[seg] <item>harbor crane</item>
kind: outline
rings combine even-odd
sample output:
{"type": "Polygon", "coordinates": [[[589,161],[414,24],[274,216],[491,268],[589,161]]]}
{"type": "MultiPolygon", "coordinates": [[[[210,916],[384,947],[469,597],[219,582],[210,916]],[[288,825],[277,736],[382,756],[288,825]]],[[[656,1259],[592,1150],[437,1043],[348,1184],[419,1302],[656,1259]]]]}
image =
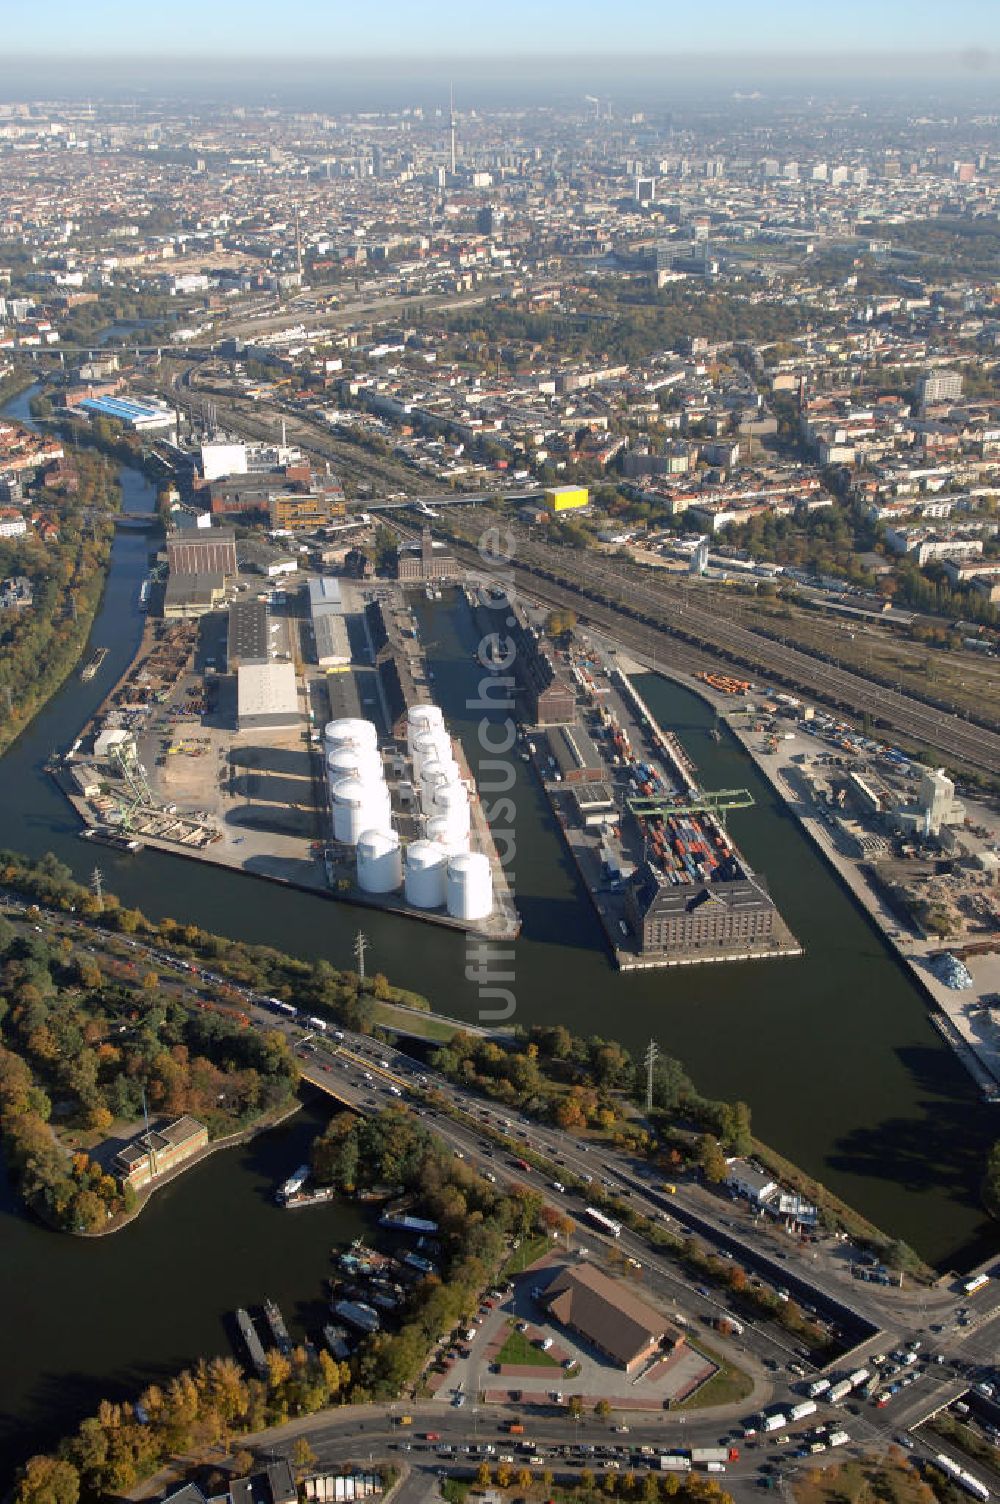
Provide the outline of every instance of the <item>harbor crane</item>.
{"type": "Polygon", "coordinates": [[[696,813],[707,813],[716,817],[724,827],[727,812],[734,809],[751,808],[755,801],[747,789],[726,789],[714,791],[692,793],[691,797],[678,799],[666,794],[629,796],[626,801],[629,809],[636,818],[646,818],[652,816],[671,817],[684,816],[696,813]]]}

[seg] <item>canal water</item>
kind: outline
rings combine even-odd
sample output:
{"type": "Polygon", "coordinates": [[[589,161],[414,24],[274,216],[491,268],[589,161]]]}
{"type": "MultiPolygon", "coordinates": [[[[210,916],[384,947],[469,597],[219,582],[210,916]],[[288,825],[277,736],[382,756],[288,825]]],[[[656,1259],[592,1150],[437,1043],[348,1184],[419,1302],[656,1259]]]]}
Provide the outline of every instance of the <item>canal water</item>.
{"type": "MultiPolygon", "coordinates": [[[[732,833],[756,868],[766,874],[780,909],[807,951],[803,958],[620,976],[615,970],[542,793],[530,768],[513,752],[516,851],[512,866],[524,928],[510,961],[519,1023],[560,1021],[581,1034],[599,1033],[641,1051],[650,1038],[682,1060],[704,1094],[748,1100],[757,1132],[887,1229],[940,1265],[987,1256],[999,1241],[978,1210],[977,1189],[988,1147],[1000,1128],[930,1024],[923,998],[733,739],[711,740],[712,713],[696,696],[659,676],[644,676],[639,686],[661,723],[676,730],[710,787],[749,787],[756,807],[732,816],[732,833]]],[[[219,1154],[172,1185],[124,1234],[89,1245],[47,1233],[21,1214],[10,1196],[0,1205],[0,1315],[14,1362],[0,1367],[0,1442],[20,1454],[106,1393],[124,1393],[200,1354],[225,1348],[221,1314],[268,1293],[297,1310],[317,1295],[330,1244],[358,1232],[352,1212],[330,1207],[286,1214],[271,1207],[266,1195],[298,1162],[325,1109],[317,1106],[239,1152],[219,1154]]],[[[106,886],[153,916],[169,916],[348,967],[358,927],[370,937],[369,967],[425,994],[442,1010],[475,1022],[482,1008],[476,982],[466,979],[466,941],[449,930],[339,904],[164,854],[122,855],[100,850],[106,886]]],[[[143,625],[137,601],[150,539],[123,531],[116,536],[107,589],[88,647],[109,647],[104,666],[89,685],[74,675],[4,758],[0,842],[36,855],[51,849],[83,879],[95,861],[68,806],[41,770],[52,749],[65,749],[133,655],[143,625]]],[[[437,697],[478,769],[478,738],[476,632],[460,598],[417,604],[437,697]]],[[[154,489],[139,473],[123,469],[123,508],[152,511],[154,489]]],[[[29,392],[4,409],[26,419],[29,392]]]]}

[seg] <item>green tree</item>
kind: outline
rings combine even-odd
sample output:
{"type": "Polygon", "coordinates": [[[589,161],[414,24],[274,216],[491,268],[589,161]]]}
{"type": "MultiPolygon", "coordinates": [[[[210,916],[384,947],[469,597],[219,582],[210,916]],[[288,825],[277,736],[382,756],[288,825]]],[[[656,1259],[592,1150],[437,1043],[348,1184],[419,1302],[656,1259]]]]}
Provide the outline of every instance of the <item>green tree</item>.
{"type": "Polygon", "coordinates": [[[304,1474],[316,1466],[317,1457],[306,1436],[298,1436],[293,1444],[291,1455],[292,1465],[298,1474],[304,1474]]]}
{"type": "Polygon", "coordinates": [[[43,1455],[32,1457],[24,1468],[14,1493],[15,1504],[77,1504],[80,1497],[80,1475],[70,1462],[43,1455]]]}
{"type": "Polygon", "coordinates": [[[706,1134],[698,1139],[698,1163],[707,1181],[711,1183],[720,1183],[725,1179],[727,1171],[726,1159],[721,1146],[714,1136],[706,1134]]]}

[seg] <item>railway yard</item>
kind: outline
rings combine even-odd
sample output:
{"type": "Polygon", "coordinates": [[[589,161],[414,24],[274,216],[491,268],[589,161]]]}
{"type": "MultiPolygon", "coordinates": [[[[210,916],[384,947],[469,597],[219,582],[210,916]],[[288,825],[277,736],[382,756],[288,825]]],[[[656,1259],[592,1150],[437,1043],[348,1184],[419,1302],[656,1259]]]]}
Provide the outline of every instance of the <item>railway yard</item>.
{"type": "MultiPolygon", "coordinates": [[[[540,543],[514,530],[515,550],[509,569],[525,593],[554,607],[573,610],[597,626],[613,632],[624,645],[689,673],[717,671],[721,661],[766,675],[784,687],[805,691],[820,702],[862,716],[908,740],[911,747],[935,749],[955,767],[1000,777],[1000,734],[782,643],[726,618],[701,601],[697,588],[648,578],[605,555],[597,559],[577,550],[540,543]]],[[[467,513],[454,546],[481,569],[482,561],[469,542],[471,517],[467,513]]]]}

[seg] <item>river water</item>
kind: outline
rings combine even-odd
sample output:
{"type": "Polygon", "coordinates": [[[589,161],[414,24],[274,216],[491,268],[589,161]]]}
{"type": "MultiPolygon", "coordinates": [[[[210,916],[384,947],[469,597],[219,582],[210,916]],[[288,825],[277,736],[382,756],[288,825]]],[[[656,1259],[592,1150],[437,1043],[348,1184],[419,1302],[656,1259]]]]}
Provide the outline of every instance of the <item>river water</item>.
{"type": "MultiPolygon", "coordinates": [[[[998,1243],[978,1209],[977,1186],[997,1121],[932,1027],[921,995],[733,739],[711,740],[712,713],[695,695],[658,676],[645,676],[639,686],[662,723],[676,729],[710,787],[749,787],[757,805],[732,817],[733,836],[769,882],[782,912],[806,949],[804,958],[621,976],[614,970],[542,793],[528,767],[515,757],[516,894],[525,925],[512,961],[519,1022],[560,1021],[579,1033],[602,1033],[641,1051],[651,1037],[683,1061],[703,1093],[749,1101],[757,1133],[938,1264],[987,1256],[998,1243]]],[[[270,1206],[268,1193],[300,1160],[326,1110],[315,1102],[284,1127],[236,1152],[218,1154],[158,1195],[136,1223],[116,1237],[87,1244],[48,1233],[21,1214],[9,1193],[0,1205],[0,1318],[14,1362],[0,1367],[0,1446],[19,1456],[108,1393],[124,1393],[198,1355],[226,1349],[222,1313],[271,1293],[299,1330],[318,1291],[331,1243],[358,1233],[356,1214],[333,1206],[288,1214],[270,1206]]],[[[476,984],[467,980],[465,940],[450,931],[309,896],[164,854],[123,855],[100,850],[106,885],[152,916],[170,915],[227,934],[349,967],[354,935],[362,925],[371,942],[369,968],[426,994],[440,1009],[473,1021],[480,1015],[476,984]]],[[[41,769],[51,750],[65,748],[133,655],[143,625],[136,601],[150,539],[123,531],[116,536],[108,584],[91,640],[110,654],[91,684],[74,675],[4,758],[0,842],[36,855],[50,849],[85,879],[95,855],[78,837],[76,818],[41,769]]],[[[439,700],[478,767],[477,716],[465,708],[478,684],[474,629],[460,600],[421,601],[418,613],[439,700]]],[[[124,469],[123,507],[132,512],[153,509],[153,488],[139,473],[124,469]]],[[[4,410],[27,418],[28,392],[4,410]]]]}

